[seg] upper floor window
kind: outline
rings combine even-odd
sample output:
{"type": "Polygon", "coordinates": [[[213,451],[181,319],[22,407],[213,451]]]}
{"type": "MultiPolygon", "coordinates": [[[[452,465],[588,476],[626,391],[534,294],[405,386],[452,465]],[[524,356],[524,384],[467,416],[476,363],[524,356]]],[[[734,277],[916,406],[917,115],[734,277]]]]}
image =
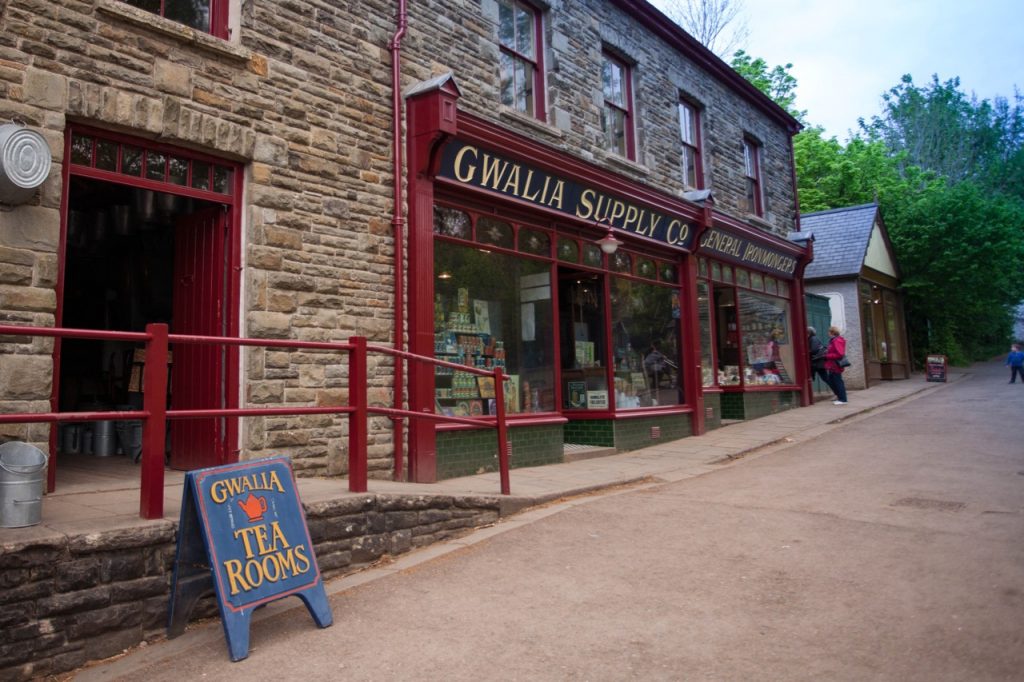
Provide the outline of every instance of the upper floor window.
{"type": "Polygon", "coordinates": [[[228,6],[229,0],[123,0],[127,4],[145,10],[195,29],[223,39],[228,39],[228,6]]]}
{"type": "Polygon", "coordinates": [[[682,178],[685,186],[697,189],[703,188],[702,175],[700,145],[699,114],[697,109],[690,103],[683,101],[678,104],[680,131],[682,146],[682,178]]]}
{"type": "Polygon", "coordinates": [[[741,202],[741,208],[748,213],[759,216],[763,216],[763,207],[760,165],[760,145],[749,138],[745,138],[742,143],[744,162],[745,186],[745,194],[741,202]]]}
{"type": "Polygon", "coordinates": [[[631,76],[629,65],[605,52],[603,56],[602,73],[602,81],[604,102],[601,119],[606,149],[630,159],[634,158],[631,76]]]}
{"type": "Polygon", "coordinates": [[[519,111],[538,118],[544,118],[541,14],[531,6],[517,0],[499,0],[499,26],[501,97],[502,103],[519,111]]]}

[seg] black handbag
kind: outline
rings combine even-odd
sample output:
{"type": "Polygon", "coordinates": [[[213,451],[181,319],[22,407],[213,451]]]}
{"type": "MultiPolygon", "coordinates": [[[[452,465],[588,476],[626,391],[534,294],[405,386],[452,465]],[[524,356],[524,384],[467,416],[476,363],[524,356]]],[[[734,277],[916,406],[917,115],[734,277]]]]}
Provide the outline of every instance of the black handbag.
{"type": "Polygon", "coordinates": [[[839,367],[844,368],[851,366],[852,364],[847,358],[845,354],[839,358],[836,363],[839,367]]]}

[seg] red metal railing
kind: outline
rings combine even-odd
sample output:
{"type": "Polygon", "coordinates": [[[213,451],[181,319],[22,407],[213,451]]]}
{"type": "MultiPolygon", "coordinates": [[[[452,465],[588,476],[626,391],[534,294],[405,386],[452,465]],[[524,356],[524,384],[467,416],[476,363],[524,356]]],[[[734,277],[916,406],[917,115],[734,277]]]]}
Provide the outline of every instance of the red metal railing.
{"type": "Polygon", "coordinates": [[[368,418],[371,413],[397,418],[417,418],[496,428],[497,433],[501,494],[510,495],[508,444],[502,367],[486,370],[414,354],[382,346],[370,346],[364,337],[351,337],[348,343],[314,342],[169,334],[167,324],[149,324],[144,333],[58,328],[0,325],[0,336],[46,337],[125,341],[145,344],[143,379],[143,409],[130,411],[59,412],[0,414],[0,423],[64,423],[104,420],[143,420],[141,468],[140,516],[147,519],[163,518],[164,457],[167,419],[229,418],[257,416],[324,414],[347,414],[349,418],[349,492],[366,492],[368,480],[367,451],[368,418]],[[167,372],[169,349],[172,344],[199,344],[329,350],[349,353],[349,397],[347,406],[167,410],[167,372]],[[368,380],[367,359],[369,351],[396,357],[396,362],[415,361],[450,367],[474,374],[495,377],[495,417],[465,418],[369,405],[367,390],[368,380]]]}

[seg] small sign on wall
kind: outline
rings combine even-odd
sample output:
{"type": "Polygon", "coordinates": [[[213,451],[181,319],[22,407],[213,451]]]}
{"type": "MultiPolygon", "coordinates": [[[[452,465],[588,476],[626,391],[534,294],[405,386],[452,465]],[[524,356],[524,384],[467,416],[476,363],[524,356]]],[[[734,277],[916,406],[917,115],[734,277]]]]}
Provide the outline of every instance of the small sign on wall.
{"type": "Polygon", "coordinates": [[[290,462],[285,456],[190,471],[185,478],[169,610],[168,635],[172,638],[184,633],[191,610],[208,589],[211,573],[231,659],[237,661],[248,657],[250,617],[254,609],[271,601],[294,595],[302,599],[319,628],[329,627],[333,621],[305,518],[298,496],[290,462]]]}

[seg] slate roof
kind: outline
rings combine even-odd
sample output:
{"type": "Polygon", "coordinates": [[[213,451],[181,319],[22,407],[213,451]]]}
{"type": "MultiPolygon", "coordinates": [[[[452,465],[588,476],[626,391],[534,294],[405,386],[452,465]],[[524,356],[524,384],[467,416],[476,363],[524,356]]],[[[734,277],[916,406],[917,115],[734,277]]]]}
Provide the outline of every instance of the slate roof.
{"type": "Polygon", "coordinates": [[[805,280],[856,276],[861,272],[878,210],[876,203],[805,214],[801,215],[801,232],[814,234],[814,260],[807,266],[804,276],[805,280]]]}

